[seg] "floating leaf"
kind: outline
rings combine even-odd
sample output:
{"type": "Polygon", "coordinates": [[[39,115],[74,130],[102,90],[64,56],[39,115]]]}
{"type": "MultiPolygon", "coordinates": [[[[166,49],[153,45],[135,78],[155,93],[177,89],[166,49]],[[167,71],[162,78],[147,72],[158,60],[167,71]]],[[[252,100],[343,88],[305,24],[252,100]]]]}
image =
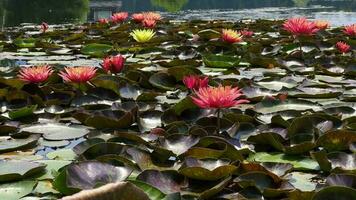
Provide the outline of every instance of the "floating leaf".
{"type": "Polygon", "coordinates": [[[43,171],[46,166],[45,164],[33,162],[25,161],[12,161],[0,160],[0,182],[7,182],[9,181],[20,180],[26,177],[29,177],[39,173],[43,171]]]}
{"type": "Polygon", "coordinates": [[[17,182],[14,182],[10,183],[0,184],[0,199],[7,200],[17,200],[31,193],[37,183],[36,181],[21,181],[17,182]]]}
{"type": "Polygon", "coordinates": [[[82,53],[86,55],[89,55],[95,57],[101,57],[107,54],[112,50],[113,46],[105,44],[91,43],[93,44],[88,44],[84,46],[83,47],[81,50],[82,53]]]}

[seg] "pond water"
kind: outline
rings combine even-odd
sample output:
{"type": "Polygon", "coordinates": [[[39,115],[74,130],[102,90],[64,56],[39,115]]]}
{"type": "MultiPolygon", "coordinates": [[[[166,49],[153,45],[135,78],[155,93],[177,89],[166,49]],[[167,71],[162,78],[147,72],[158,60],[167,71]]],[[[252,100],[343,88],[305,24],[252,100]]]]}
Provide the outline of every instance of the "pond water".
{"type": "Polygon", "coordinates": [[[161,11],[164,16],[179,19],[216,19],[235,20],[248,18],[281,19],[296,16],[306,16],[312,19],[322,19],[329,20],[335,26],[345,25],[356,21],[356,0],[247,0],[148,0],[45,0],[0,0],[0,24],[2,27],[18,25],[22,23],[40,23],[43,21],[53,24],[64,23],[80,23],[97,20],[98,18],[109,17],[112,13],[120,11],[137,12],[150,10],[161,11]]]}

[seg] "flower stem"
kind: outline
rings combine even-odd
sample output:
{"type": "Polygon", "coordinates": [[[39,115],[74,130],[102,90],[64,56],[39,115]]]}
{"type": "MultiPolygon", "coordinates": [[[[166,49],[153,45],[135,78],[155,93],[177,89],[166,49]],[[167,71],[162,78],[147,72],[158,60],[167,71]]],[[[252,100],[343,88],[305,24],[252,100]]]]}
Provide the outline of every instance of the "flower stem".
{"type": "Polygon", "coordinates": [[[217,110],[217,133],[220,134],[220,129],[221,125],[220,116],[221,109],[219,107],[217,110]]]}

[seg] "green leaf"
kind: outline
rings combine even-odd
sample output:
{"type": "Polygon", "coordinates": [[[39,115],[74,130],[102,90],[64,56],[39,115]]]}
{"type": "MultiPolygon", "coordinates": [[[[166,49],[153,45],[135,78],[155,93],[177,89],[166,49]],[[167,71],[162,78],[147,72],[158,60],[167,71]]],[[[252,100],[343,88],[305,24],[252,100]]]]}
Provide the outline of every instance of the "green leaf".
{"type": "Polygon", "coordinates": [[[11,111],[9,113],[9,117],[14,120],[26,117],[33,115],[33,112],[37,109],[37,105],[33,105],[31,106],[24,107],[22,108],[17,110],[11,111]]]}
{"type": "Polygon", "coordinates": [[[33,38],[18,38],[13,41],[13,42],[17,47],[24,48],[32,48],[36,46],[35,44],[36,44],[37,39],[33,38]]]}
{"type": "Polygon", "coordinates": [[[203,60],[204,64],[208,67],[219,68],[227,68],[236,67],[238,66],[240,62],[240,57],[221,55],[215,55],[211,54],[213,55],[207,55],[203,56],[203,60]]]}
{"type": "Polygon", "coordinates": [[[159,200],[163,199],[166,195],[158,189],[144,182],[136,180],[130,180],[131,184],[132,183],[141,189],[149,196],[151,200],[159,200]]]}
{"type": "Polygon", "coordinates": [[[3,184],[0,184],[0,199],[3,200],[17,200],[31,193],[35,186],[37,182],[35,181],[18,181],[20,182],[15,182],[3,184]]]}
{"type": "Polygon", "coordinates": [[[317,162],[307,157],[281,154],[282,153],[276,153],[258,152],[260,153],[253,154],[247,159],[251,161],[264,162],[269,162],[284,163],[288,163],[292,164],[295,169],[302,170],[319,170],[319,166],[317,162]]]}
{"type": "Polygon", "coordinates": [[[109,53],[113,48],[113,46],[105,44],[101,44],[93,43],[92,44],[88,44],[83,47],[82,46],[81,53],[88,55],[95,57],[102,57],[109,53]]]}

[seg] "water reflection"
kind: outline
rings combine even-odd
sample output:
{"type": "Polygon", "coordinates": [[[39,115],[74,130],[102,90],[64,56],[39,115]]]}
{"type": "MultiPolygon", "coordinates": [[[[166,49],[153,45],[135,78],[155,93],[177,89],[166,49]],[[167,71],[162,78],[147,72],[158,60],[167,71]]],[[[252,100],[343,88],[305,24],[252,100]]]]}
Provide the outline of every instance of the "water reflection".
{"type": "Polygon", "coordinates": [[[356,0],[0,0],[0,26],[14,26],[26,22],[38,23],[45,21],[52,24],[56,23],[75,22],[84,22],[88,20],[96,20],[100,18],[108,17],[113,13],[123,10],[131,12],[136,12],[154,10],[166,12],[170,16],[185,19],[192,16],[196,18],[210,16],[210,17],[223,16],[227,13],[231,15],[221,18],[226,19],[236,19],[249,17],[254,18],[273,18],[288,17],[291,15],[306,15],[310,17],[322,16],[322,18],[341,18],[341,22],[350,22],[355,21],[356,11],[356,0]],[[201,12],[202,9],[209,9],[210,11],[201,12]],[[239,15],[242,10],[245,16],[239,15]],[[250,10],[245,12],[246,9],[258,9],[256,10],[250,10]],[[342,13],[348,10],[348,13],[342,13]]]}
{"type": "Polygon", "coordinates": [[[188,0],[151,0],[151,3],[153,7],[163,8],[165,11],[172,12],[176,12],[182,10],[182,8],[190,1],[188,0]]]}
{"type": "Polygon", "coordinates": [[[1,18],[1,26],[14,26],[25,22],[40,23],[43,21],[45,21],[52,24],[56,23],[71,22],[83,22],[87,21],[87,19],[89,8],[89,0],[0,0],[1,12],[0,10],[1,18]]]}

